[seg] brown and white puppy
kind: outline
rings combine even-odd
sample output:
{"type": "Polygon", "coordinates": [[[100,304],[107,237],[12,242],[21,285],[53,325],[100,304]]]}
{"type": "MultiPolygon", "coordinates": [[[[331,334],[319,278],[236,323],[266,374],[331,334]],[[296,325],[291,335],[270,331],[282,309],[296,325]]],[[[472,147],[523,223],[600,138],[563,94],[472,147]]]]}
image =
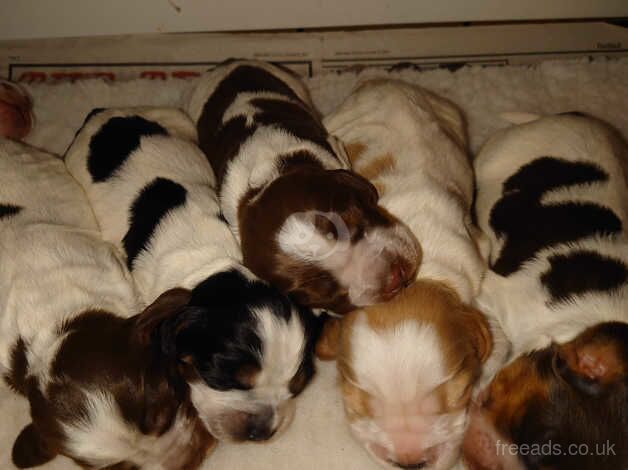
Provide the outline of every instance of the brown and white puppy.
{"type": "Polygon", "coordinates": [[[30,98],[26,92],[18,85],[9,81],[0,79],[0,137],[9,138],[15,140],[21,140],[27,136],[33,125],[32,103],[30,98]]]}
{"type": "Polygon", "coordinates": [[[335,334],[339,334],[338,367],[346,412],[353,433],[375,459],[387,466],[410,468],[448,469],[457,461],[466,423],[472,388],[491,349],[491,337],[485,317],[470,305],[479,287],[484,265],[468,230],[473,189],[473,175],[466,151],[465,127],[460,111],[451,103],[421,88],[399,81],[376,80],[364,83],[324,122],[329,131],[344,141],[354,169],[372,181],[381,193],[380,205],[408,225],[422,245],[423,257],[415,282],[390,302],[354,311],[340,321],[340,332],[336,333],[330,323],[318,351],[326,354],[335,334]]]}
{"type": "Polygon", "coordinates": [[[110,468],[193,469],[198,467],[214,442],[193,407],[186,377],[191,366],[179,363],[168,354],[169,336],[159,326],[166,312],[176,311],[190,297],[185,291],[169,291],[139,315],[135,315],[137,300],[131,277],[112,245],[103,242],[84,194],[57,157],[3,139],[0,143],[0,247],[0,372],[10,386],[29,400],[32,422],[21,431],[14,444],[12,454],[14,464],[22,468],[40,465],[60,454],[69,457],[85,468],[110,468]]]}
{"type": "Polygon", "coordinates": [[[369,305],[393,298],[415,275],[420,248],[407,228],[378,204],[378,193],[367,180],[350,171],[335,140],[329,136],[319,119],[304,85],[289,71],[268,63],[252,61],[229,61],[203,76],[191,96],[187,109],[197,126],[200,145],[216,173],[222,212],[233,231],[239,236],[245,265],[262,278],[272,283],[307,306],[328,309],[341,315],[357,306],[369,305]]]}
{"type": "Polygon", "coordinates": [[[628,147],[619,134],[601,121],[573,112],[539,119],[501,131],[484,144],[475,164],[478,182],[477,212],[479,225],[487,237],[487,255],[490,265],[479,299],[488,314],[497,318],[512,347],[508,362],[480,394],[465,443],[465,458],[472,469],[619,469],[628,467],[628,184],[628,147]]]}

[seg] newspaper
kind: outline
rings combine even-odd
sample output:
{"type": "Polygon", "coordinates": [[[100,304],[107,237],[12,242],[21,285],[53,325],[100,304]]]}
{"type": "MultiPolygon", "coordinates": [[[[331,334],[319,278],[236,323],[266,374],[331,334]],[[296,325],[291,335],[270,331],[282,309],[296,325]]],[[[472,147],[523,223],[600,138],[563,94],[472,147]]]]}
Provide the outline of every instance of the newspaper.
{"type": "Polygon", "coordinates": [[[406,67],[424,69],[442,67],[457,68],[470,63],[491,66],[532,63],[545,59],[572,56],[613,56],[628,55],[628,29],[601,22],[518,24],[436,27],[350,31],[255,33],[196,33],[51,39],[0,42],[0,77],[26,83],[52,83],[90,78],[100,78],[111,81],[141,78],[152,80],[179,80],[194,77],[228,58],[253,58],[278,62],[305,76],[313,76],[325,72],[370,66],[391,69],[406,67]]]}

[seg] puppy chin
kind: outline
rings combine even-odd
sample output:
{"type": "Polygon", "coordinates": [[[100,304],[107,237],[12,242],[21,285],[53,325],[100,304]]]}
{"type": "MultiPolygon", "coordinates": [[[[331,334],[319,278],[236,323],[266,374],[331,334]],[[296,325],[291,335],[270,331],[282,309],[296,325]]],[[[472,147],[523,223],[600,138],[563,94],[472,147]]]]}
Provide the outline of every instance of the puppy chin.
{"type": "Polygon", "coordinates": [[[229,442],[264,442],[275,439],[281,435],[293,420],[295,412],[294,399],[289,399],[276,406],[254,403],[242,403],[235,408],[217,408],[210,414],[205,413],[201,418],[209,431],[216,439],[229,442]]]}
{"type": "MultiPolygon", "coordinates": [[[[399,459],[394,449],[393,440],[380,427],[374,420],[366,419],[360,419],[350,424],[350,428],[353,436],[358,442],[364,448],[374,461],[384,468],[393,469],[406,468],[402,463],[398,463],[399,459]]],[[[407,468],[413,469],[436,470],[446,470],[452,468],[460,456],[460,449],[464,433],[453,433],[447,440],[424,451],[422,457],[426,462],[421,465],[418,458],[416,465],[408,464],[407,468]]],[[[417,440],[422,439],[418,435],[417,440]]]]}

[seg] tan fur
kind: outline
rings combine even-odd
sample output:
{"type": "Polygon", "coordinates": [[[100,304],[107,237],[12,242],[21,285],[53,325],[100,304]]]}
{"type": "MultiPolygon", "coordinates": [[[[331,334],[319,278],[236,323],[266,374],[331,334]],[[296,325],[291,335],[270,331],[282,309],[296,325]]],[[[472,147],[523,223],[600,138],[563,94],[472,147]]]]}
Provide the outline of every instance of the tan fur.
{"type": "Polygon", "coordinates": [[[464,304],[454,290],[444,283],[430,280],[418,280],[389,302],[372,306],[350,314],[343,319],[340,333],[338,366],[340,373],[344,398],[348,409],[353,409],[354,419],[360,417],[356,410],[368,410],[368,408],[357,404],[356,400],[360,402],[365,398],[346,379],[352,380],[353,374],[351,369],[350,342],[352,325],[357,315],[362,312],[366,314],[369,326],[376,331],[388,330],[405,321],[414,321],[424,324],[431,324],[437,332],[443,344],[448,348],[445,354],[447,369],[453,377],[438,389],[443,413],[468,406],[471,388],[480,373],[480,365],[490,354],[492,343],[487,321],[480,312],[464,304]]]}

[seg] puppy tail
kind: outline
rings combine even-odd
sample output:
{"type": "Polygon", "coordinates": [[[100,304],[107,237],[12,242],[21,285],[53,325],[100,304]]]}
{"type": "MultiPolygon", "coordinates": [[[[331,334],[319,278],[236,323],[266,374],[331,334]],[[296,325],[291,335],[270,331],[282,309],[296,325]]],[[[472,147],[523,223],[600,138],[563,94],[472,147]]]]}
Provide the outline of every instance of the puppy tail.
{"type": "Polygon", "coordinates": [[[542,117],[541,115],[532,113],[523,112],[519,112],[513,111],[515,112],[504,112],[499,115],[501,119],[506,121],[512,124],[522,124],[530,122],[538,119],[542,117]]]}

